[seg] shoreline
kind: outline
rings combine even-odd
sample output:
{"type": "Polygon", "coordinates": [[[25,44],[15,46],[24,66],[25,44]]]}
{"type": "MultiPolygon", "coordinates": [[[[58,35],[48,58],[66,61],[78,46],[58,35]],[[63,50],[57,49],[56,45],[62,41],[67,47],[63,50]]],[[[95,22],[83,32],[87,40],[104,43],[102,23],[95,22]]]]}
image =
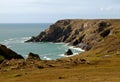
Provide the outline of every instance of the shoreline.
{"type": "MultiPolygon", "coordinates": [[[[33,53],[29,53],[27,59],[22,58],[21,56],[3,45],[0,45],[0,52],[2,52],[2,54],[0,54],[0,59],[2,59],[0,66],[0,80],[3,82],[14,82],[18,81],[29,82],[50,82],[48,81],[57,82],[89,82],[87,81],[94,82],[98,81],[103,82],[109,81],[112,82],[119,82],[120,80],[120,52],[120,20],[96,20],[90,21],[84,22],[86,21],[76,20],[67,20],[63,21],[58,21],[56,25],[55,23],[52,27],[53,30],[49,29],[49,33],[48,31],[43,32],[32,41],[36,42],[46,40],[53,40],[53,42],[59,42],[70,43],[70,45],[65,44],[66,46],[75,45],[81,47],[82,49],[86,49],[88,50],[82,53],[71,57],[67,57],[61,58],[54,60],[41,60],[39,56],[38,55],[33,53]],[[69,34],[69,36],[67,37],[61,34],[61,36],[54,38],[51,37],[50,34],[52,35],[57,31],[59,31],[57,33],[69,34]],[[56,28],[59,29],[59,30],[55,30],[56,28]],[[60,25],[62,27],[57,27],[60,25]],[[72,29],[73,30],[68,30],[68,29],[72,29]],[[62,32],[60,30],[63,29],[62,32]],[[85,27],[84,29],[82,28],[85,27]],[[86,25],[87,22],[87,26],[86,25]]],[[[70,48],[74,48],[73,46],[70,48]]],[[[31,46],[29,47],[34,47],[32,46],[31,46]]]]}
{"type": "MultiPolygon", "coordinates": [[[[4,42],[1,43],[4,43],[7,46],[7,48],[11,48],[12,46],[8,44],[13,44],[14,43],[15,44],[15,43],[20,43],[21,44],[22,43],[23,44],[27,43],[25,41],[31,38],[30,37],[21,37],[21,38],[18,38],[18,40],[17,40],[17,38],[11,38],[7,40],[4,40],[4,42]],[[20,41],[19,39],[21,39],[20,41]],[[19,40],[19,42],[18,41],[19,40]],[[11,42],[12,41],[12,43],[11,42]],[[17,41],[17,42],[16,42],[17,41]]],[[[63,44],[63,45],[68,47],[68,49],[73,49],[73,51],[74,53],[73,53],[73,57],[75,54],[79,54],[79,52],[78,51],[80,51],[80,53],[83,52],[84,50],[82,50],[81,48],[78,47],[75,47],[75,46],[69,45],[69,43],[64,43],[64,42],[37,42],[37,43],[50,43],[50,44],[58,44],[59,45],[59,44],[63,44]],[[76,52],[76,53],[75,53],[76,52]],[[78,52],[78,53],[77,52],[78,52]]],[[[47,56],[43,56],[43,59],[45,59],[45,60],[55,60],[60,58],[63,58],[63,57],[69,57],[69,56],[66,56],[64,55],[64,56],[63,55],[55,59],[53,59],[50,57],[47,58],[47,56]]],[[[22,54],[23,57],[26,59],[28,55],[27,54],[24,55],[22,54]]],[[[36,42],[30,42],[26,44],[32,44],[32,43],[36,43],[36,42]]],[[[31,51],[29,51],[27,53],[31,52],[31,51]]],[[[65,52],[60,54],[64,54],[65,52]]],[[[59,56],[59,54],[55,54],[59,56]]],[[[20,51],[19,54],[21,54],[20,51]]],[[[65,50],[66,51],[66,50],[65,50]]],[[[40,55],[39,55],[40,56],[40,55]]]]}

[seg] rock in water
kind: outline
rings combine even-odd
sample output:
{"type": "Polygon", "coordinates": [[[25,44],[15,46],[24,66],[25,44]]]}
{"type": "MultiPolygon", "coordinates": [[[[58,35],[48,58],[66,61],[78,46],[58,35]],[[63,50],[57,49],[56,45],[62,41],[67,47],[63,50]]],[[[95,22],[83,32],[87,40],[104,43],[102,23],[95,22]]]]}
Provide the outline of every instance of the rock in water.
{"type": "Polygon", "coordinates": [[[30,52],[28,55],[27,61],[28,60],[41,60],[39,56],[40,55],[35,54],[30,52]]]}
{"type": "Polygon", "coordinates": [[[71,49],[67,49],[69,50],[66,52],[65,51],[65,55],[73,55],[73,53],[71,49]]]}

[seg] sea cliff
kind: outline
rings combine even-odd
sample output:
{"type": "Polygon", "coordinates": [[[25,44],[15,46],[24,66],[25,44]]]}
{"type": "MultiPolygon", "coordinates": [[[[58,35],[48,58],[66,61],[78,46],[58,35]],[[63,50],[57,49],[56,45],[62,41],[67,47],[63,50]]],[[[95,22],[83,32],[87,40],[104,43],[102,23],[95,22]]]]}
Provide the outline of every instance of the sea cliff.
{"type": "MultiPolygon", "coordinates": [[[[71,19],[67,19],[65,20],[60,20],[56,22],[57,23],[51,25],[49,28],[42,32],[37,36],[31,38],[30,40],[26,41],[27,42],[62,42],[69,43],[69,45],[73,45],[74,46],[79,47],[87,51],[98,47],[99,45],[103,43],[106,44],[103,46],[107,46],[109,42],[109,45],[110,45],[112,40],[108,40],[108,38],[111,39],[118,39],[119,37],[120,36],[116,37],[113,37],[118,33],[119,33],[120,24],[120,20],[118,19],[104,19],[88,20],[73,19],[69,20],[71,19]],[[108,42],[106,42],[107,40],[108,42]]],[[[111,47],[113,46],[112,44],[111,47]]],[[[118,41],[119,43],[119,40],[118,41]]]]}

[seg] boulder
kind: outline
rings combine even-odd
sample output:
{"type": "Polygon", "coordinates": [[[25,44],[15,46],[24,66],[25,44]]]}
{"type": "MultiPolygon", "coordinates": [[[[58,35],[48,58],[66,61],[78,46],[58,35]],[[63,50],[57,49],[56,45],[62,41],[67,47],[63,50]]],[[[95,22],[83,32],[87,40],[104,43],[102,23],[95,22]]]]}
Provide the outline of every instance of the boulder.
{"type": "Polygon", "coordinates": [[[71,49],[68,49],[67,52],[66,51],[64,55],[73,55],[73,53],[71,49]]]}
{"type": "Polygon", "coordinates": [[[4,61],[5,59],[9,60],[14,59],[25,59],[23,57],[12,50],[8,48],[4,45],[0,44],[0,62],[4,61]]]}
{"type": "Polygon", "coordinates": [[[28,54],[28,56],[27,60],[41,60],[39,56],[40,55],[35,54],[31,52],[28,54]]]}

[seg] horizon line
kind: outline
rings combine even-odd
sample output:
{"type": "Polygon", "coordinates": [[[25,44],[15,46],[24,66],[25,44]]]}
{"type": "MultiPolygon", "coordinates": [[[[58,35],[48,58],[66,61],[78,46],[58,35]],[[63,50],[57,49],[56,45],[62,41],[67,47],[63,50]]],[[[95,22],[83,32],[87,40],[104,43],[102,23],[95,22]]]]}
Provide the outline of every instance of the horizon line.
{"type": "Polygon", "coordinates": [[[66,19],[62,18],[64,19],[59,19],[54,22],[0,22],[0,24],[34,24],[47,23],[54,23],[60,20],[119,20],[120,18],[64,18],[66,19]]]}

